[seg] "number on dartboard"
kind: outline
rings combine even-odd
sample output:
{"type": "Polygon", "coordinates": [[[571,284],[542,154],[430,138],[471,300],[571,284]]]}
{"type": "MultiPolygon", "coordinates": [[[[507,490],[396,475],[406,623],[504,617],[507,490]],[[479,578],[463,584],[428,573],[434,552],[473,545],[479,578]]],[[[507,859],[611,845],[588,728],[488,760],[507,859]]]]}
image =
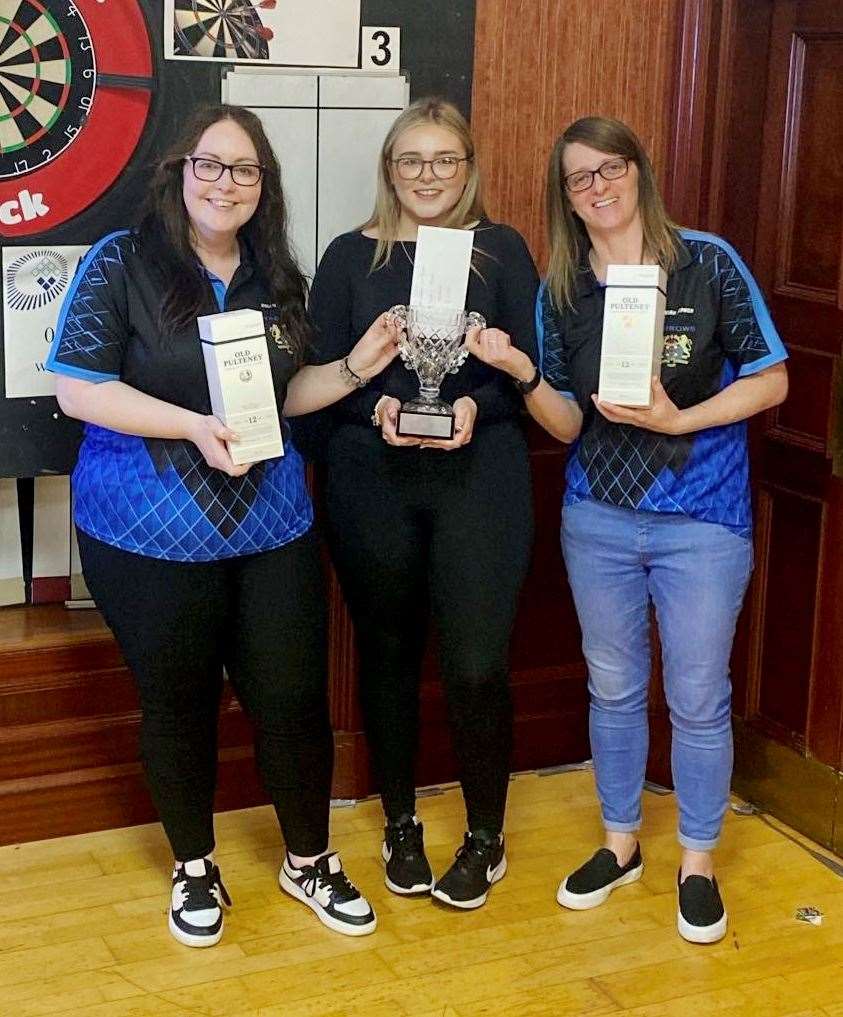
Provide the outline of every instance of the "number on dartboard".
{"type": "Polygon", "coordinates": [[[51,345],[54,339],[55,333],[55,329],[49,325],[45,330],[44,337],[46,342],[51,345]]]}
{"type": "Polygon", "coordinates": [[[389,33],[383,30],[378,30],[372,34],[372,39],[378,46],[378,53],[372,54],[371,59],[374,64],[379,67],[383,67],[390,63],[392,56],[390,48],[391,41],[389,33]]]}
{"type": "Polygon", "coordinates": [[[51,0],[0,0],[0,21],[4,30],[0,34],[0,179],[36,170],[60,154],[76,137],[92,104],[96,86],[96,64],[88,28],[74,2],[58,5],[51,0]]]}

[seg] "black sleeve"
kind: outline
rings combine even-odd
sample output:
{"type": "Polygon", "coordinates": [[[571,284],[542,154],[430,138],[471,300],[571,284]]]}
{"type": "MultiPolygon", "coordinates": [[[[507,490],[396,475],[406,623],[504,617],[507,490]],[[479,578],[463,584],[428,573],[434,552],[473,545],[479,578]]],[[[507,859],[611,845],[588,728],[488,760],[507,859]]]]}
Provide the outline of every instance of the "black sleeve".
{"type": "MultiPolygon", "coordinates": [[[[346,235],[334,239],[324,253],[316,272],[310,292],[309,312],[314,328],[314,344],[313,363],[324,364],[346,357],[359,337],[353,334],[352,319],[352,295],[351,260],[353,256],[346,235]]],[[[333,407],[332,412],[336,417],[350,422],[369,423],[376,404],[383,393],[376,378],[364,388],[353,390],[333,407]]]]}
{"type": "Polygon", "coordinates": [[[124,256],[132,247],[132,242],[124,230],[104,238],[91,249],[81,263],[65,297],[46,367],[53,372],[95,382],[119,380],[129,332],[124,256]]]}
{"type": "MultiPolygon", "coordinates": [[[[500,228],[501,238],[500,249],[494,253],[499,260],[496,275],[496,300],[499,311],[498,320],[489,324],[507,333],[514,345],[528,355],[534,365],[538,360],[535,320],[535,305],[539,282],[537,270],[523,237],[513,228],[504,225],[500,228]]],[[[498,371],[495,377],[468,393],[478,406],[478,420],[493,421],[512,417],[520,411],[524,399],[507,375],[498,371]]]]}

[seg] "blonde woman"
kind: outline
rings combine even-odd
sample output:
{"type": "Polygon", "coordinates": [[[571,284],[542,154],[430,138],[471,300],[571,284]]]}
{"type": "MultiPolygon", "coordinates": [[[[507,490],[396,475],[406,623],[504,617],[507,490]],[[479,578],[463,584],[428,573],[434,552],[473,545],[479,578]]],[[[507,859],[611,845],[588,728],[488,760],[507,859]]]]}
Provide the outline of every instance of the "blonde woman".
{"type": "MultiPolygon", "coordinates": [[[[337,406],[327,450],[327,509],[332,553],[356,628],[364,721],[387,818],[383,848],[387,887],[399,894],[429,893],[458,908],[478,908],[506,869],[503,828],[512,735],[508,666],[509,639],[532,542],[532,506],[527,451],[519,420],[523,397],[511,378],[472,357],[442,384],[442,397],[454,405],[457,429],[453,441],[402,438],[396,434],[397,409],[419,392],[417,380],[398,360],[337,406]],[[419,680],[430,608],[438,631],[442,679],[467,812],[467,832],[452,867],[436,882],[424,853],[422,826],[415,813],[415,759],[418,733],[419,680]]],[[[310,305],[322,361],[343,357],[376,318],[395,304],[409,302],[417,229],[421,224],[475,230],[474,257],[465,306],[505,333],[531,366],[536,357],[533,307],[539,280],[523,239],[512,228],[490,222],[484,212],[473,143],[466,122],[455,107],[437,99],[418,100],[399,116],[386,137],[379,162],[376,206],[367,224],[335,239],[325,253],[313,283],[310,305]]]]}
{"type": "MultiPolygon", "coordinates": [[[[713,857],[728,799],[732,762],[729,661],[735,625],[753,565],[745,420],[782,401],[787,393],[786,354],[754,279],[734,249],[719,236],[676,228],[666,214],[647,155],[633,132],[623,122],[588,116],[572,124],[556,142],[547,174],[551,264],[536,305],[545,379],[526,400],[529,411],[551,434],[573,445],[568,459],[561,542],[580,623],[589,674],[591,743],[605,835],[604,846],[561,882],[556,899],[565,907],[581,911],[601,905],[616,888],[639,879],[644,869],[638,835],[648,743],[647,697],[650,673],[649,603],[655,606],[663,652],[665,690],[672,723],[672,768],[679,810],[678,932],[689,942],[710,943],[726,935],[727,915],[714,874],[713,857]],[[653,378],[650,409],[631,409],[597,400],[606,271],[609,264],[660,263],[667,273],[667,307],[661,375],[653,378]]],[[[516,376],[528,367],[522,354],[501,340],[493,351],[485,335],[473,343],[476,355],[516,376]]]]}

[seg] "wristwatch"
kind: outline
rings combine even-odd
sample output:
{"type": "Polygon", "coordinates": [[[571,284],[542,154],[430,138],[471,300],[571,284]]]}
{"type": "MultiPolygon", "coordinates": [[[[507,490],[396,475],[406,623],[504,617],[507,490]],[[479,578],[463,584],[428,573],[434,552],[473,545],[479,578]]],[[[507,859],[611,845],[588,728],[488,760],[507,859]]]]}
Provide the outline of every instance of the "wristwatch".
{"type": "Polygon", "coordinates": [[[534,376],[528,381],[522,381],[518,378],[513,379],[515,386],[523,395],[527,395],[536,389],[542,379],[542,375],[540,369],[536,366],[534,376]]]}

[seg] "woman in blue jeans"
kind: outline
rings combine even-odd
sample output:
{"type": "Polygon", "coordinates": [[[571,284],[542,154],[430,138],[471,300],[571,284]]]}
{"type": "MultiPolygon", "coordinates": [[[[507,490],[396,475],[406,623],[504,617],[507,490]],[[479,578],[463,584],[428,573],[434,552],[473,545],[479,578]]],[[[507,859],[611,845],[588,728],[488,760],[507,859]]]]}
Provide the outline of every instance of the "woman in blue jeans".
{"type": "MultiPolygon", "coordinates": [[[[672,768],[679,808],[678,931],[689,942],[714,942],[726,935],[727,917],[714,875],[712,858],[727,805],[732,765],[729,660],[736,621],[753,565],[745,420],[781,402],[787,393],[786,354],[754,279],[735,251],[718,236],[678,228],[666,214],[647,155],[628,126],[601,116],[577,120],[559,137],[550,158],[547,188],[551,261],[536,306],[543,378],[525,398],[530,414],[560,441],[571,442],[562,523],[562,546],[580,623],[589,675],[591,743],[605,835],[604,846],[560,884],[557,900],[578,911],[601,905],[615,888],[638,879],[644,870],[638,836],[648,743],[647,697],[650,674],[649,605],[654,604],[663,651],[664,686],[672,725],[672,768]],[[606,271],[609,264],[661,264],[668,277],[661,376],[653,377],[650,409],[627,408],[597,400],[606,271]]],[[[475,355],[519,378],[531,371],[523,355],[490,329],[469,338],[475,355]]]]}

